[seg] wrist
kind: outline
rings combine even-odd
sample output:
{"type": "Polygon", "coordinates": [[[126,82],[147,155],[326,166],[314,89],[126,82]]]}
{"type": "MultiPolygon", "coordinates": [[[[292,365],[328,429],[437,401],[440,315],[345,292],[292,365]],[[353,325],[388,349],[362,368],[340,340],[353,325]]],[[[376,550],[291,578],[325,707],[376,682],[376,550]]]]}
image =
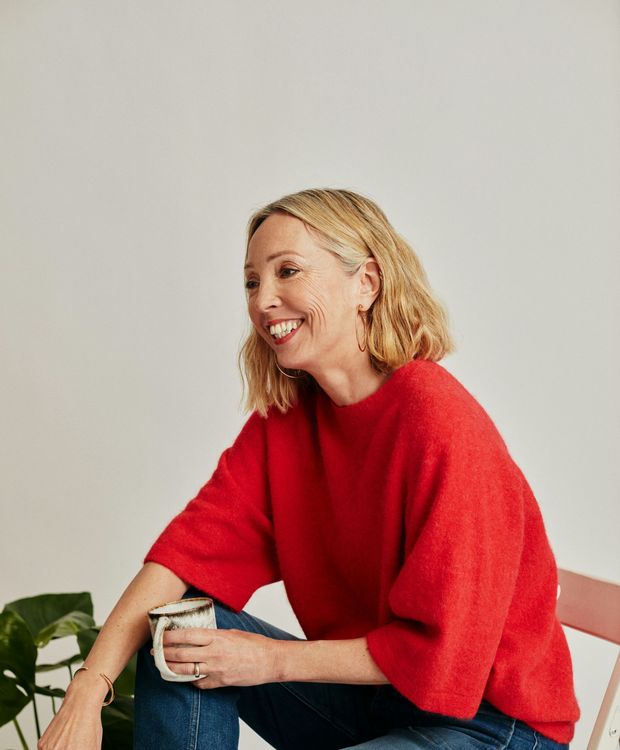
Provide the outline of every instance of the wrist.
{"type": "Polygon", "coordinates": [[[275,682],[284,682],[291,681],[289,659],[290,653],[289,644],[295,642],[286,640],[273,639],[273,645],[272,662],[275,682]]]}
{"type": "Polygon", "coordinates": [[[83,703],[91,703],[101,706],[109,692],[109,686],[106,680],[101,676],[97,670],[90,669],[75,674],[73,678],[67,687],[65,699],[78,700],[83,703]]]}

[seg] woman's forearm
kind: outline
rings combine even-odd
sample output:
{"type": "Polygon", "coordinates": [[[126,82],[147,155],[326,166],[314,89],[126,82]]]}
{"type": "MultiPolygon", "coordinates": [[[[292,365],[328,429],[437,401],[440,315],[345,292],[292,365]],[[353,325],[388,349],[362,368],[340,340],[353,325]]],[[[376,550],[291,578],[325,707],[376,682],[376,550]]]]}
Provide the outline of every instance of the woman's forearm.
{"type": "Polygon", "coordinates": [[[84,663],[88,670],[77,673],[68,687],[65,700],[75,700],[91,702],[96,705],[101,704],[108,691],[107,683],[98,673],[103,672],[114,682],[134,654],[146,641],[151,635],[146,611],[162,603],[181,598],[190,586],[170,570],[154,562],[147,562],[129,584],[106,620],[84,663]]]}
{"type": "Polygon", "coordinates": [[[371,657],[365,636],[354,639],[305,641],[307,640],[278,640],[274,642],[276,657],[277,681],[333,682],[351,684],[371,684],[375,685],[389,683],[388,679],[371,657]]]}

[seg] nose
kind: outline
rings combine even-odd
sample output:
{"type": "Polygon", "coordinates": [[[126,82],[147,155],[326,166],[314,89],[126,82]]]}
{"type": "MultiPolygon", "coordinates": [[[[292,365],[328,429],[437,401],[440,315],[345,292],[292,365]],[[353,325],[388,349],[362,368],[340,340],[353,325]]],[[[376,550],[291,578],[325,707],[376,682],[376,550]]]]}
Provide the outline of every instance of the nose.
{"type": "Polygon", "coordinates": [[[260,280],[260,283],[253,297],[253,303],[257,312],[261,313],[271,308],[280,304],[280,299],[277,284],[274,280],[268,279],[260,280]]]}

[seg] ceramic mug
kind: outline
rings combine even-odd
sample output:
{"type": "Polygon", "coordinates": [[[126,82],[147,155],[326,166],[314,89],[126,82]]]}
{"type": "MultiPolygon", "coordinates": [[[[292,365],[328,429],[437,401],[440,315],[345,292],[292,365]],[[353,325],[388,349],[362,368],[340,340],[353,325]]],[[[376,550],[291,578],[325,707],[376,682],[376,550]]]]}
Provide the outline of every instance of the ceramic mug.
{"type": "Polygon", "coordinates": [[[163,635],[166,630],[170,630],[194,628],[217,628],[214,604],[212,599],[208,597],[197,597],[177,600],[162,604],[148,611],[148,617],[153,642],[154,660],[164,680],[175,682],[193,681],[206,676],[201,674],[197,677],[193,674],[178,674],[170,670],[165,660],[163,650],[163,635]]]}

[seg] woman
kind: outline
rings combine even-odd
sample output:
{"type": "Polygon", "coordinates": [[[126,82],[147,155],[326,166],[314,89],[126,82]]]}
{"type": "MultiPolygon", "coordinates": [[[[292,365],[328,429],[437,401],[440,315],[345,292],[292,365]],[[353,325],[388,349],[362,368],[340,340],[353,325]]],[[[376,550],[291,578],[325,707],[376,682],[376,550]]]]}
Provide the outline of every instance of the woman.
{"type": "Polygon", "coordinates": [[[233,444],[223,452],[211,479],[161,533],[144,558],[144,565],[113,609],[87,659],[88,670],[75,675],[61,709],[39,743],[39,748],[97,748],[101,734],[99,711],[109,686],[99,673],[113,680],[137,649],[135,748],[237,748],[240,717],[276,748],[450,748],[555,749],[568,747],[578,715],[568,646],[555,613],[557,570],[537,502],[489,416],[469,392],[437,361],[453,350],[444,311],[430,289],[420,261],[373,201],[347,190],[313,189],[286,196],[257,212],[249,221],[245,271],[247,302],[253,329],[240,352],[249,386],[247,404],[252,413],[233,444]],[[166,683],[155,668],[145,611],[164,601],[207,594],[214,599],[218,628],[166,632],[164,654],[173,672],[207,675],[189,683],[166,683]],[[299,639],[242,610],[257,588],[281,579],[307,639],[299,639]]]}

